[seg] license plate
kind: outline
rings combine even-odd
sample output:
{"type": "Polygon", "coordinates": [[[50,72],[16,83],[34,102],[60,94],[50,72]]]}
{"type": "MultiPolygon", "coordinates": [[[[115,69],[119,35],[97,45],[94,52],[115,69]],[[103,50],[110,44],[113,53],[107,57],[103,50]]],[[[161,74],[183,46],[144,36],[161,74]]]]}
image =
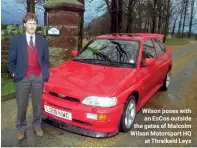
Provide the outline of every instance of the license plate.
{"type": "Polygon", "coordinates": [[[49,113],[58,117],[63,118],[68,120],[72,120],[72,114],[68,112],[54,108],[46,105],[44,105],[45,112],[49,113]]]}

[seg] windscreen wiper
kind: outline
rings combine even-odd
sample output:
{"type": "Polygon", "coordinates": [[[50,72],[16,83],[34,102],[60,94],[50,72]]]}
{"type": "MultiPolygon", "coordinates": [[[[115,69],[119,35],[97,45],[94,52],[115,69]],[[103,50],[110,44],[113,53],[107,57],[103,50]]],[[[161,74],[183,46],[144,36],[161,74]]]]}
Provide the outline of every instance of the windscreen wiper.
{"type": "Polygon", "coordinates": [[[93,54],[97,55],[95,56],[99,56],[103,59],[107,61],[112,61],[108,58],[109,57],[103,54],[104,53],[97,52],[93,54]]]}

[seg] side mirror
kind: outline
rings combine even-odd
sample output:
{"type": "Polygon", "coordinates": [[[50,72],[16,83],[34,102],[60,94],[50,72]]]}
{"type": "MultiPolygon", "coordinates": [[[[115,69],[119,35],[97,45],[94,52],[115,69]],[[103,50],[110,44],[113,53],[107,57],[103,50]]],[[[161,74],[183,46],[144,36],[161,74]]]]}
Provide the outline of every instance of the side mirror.
{"type": "Polygon", "coordinates": [[[72,50],[71,53],[72,57],[74,57],[78,54],[78,50],[72,50]]]}
{"type": "Polygon", "coordinates": [[[155,63],[155,59],[153,58],[145,58],[144,63],[145,66],[153,66],[155,63]]]}

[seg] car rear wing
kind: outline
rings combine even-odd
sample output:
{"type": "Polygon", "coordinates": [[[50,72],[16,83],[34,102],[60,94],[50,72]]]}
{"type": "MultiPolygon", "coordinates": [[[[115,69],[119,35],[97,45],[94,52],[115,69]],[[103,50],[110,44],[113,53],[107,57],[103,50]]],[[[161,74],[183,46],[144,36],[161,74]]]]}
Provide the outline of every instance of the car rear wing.
{"type": "Polygon", "coordinates": [[[146,36],[157,38],[163,43],[164,34],[163,36],[163,34],[153,33],[132,33],[133,35],[146,36]]]}

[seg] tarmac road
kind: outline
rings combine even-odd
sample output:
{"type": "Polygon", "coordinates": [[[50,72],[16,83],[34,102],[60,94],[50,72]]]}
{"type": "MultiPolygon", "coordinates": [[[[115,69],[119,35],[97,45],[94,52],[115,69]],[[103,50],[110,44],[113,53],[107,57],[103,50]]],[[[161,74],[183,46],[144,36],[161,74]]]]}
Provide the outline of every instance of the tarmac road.
{"type": "Polygon", "coordinates": [[[21,141],[17,141],[15,136],[16,134],[15,124],[17,108],[16,107],[16,100],[14,99],[2,102],[1,107],[1,146],[6,147],[10,146],[21,147],[62,147],[79,146],[83,147],[92,146],[90,147],[97,146],[97,147],[104,146],[108,147],[113,146],[123,147],[136,146],[134,147],[141,146],[145,147],[160,146],[164,147],[167,146],[182,146],[186,147],[193,146],[197,146],[197,42],[189,42],[188,44],[182,45],[179,49],[173,50],[172,46],[173,57],[172,80],[168,91],[164,92],[160,91],[154,95],[144,108],[149,108],[161,111],[166,111],[173,110],[180,112],[176,114],[172,113],[168,113],[164,114],[160,113],[154,114],[146,114],[141,110],[137,115],[135,121],[135,127],[132,128],[130,132],[126,133],[120,133],[114,137],[102,139],[98,139],[82,136],[75,134],[56,128],[44,123],[43,125],[44,135],[43,137],[37,137],[34,133],[31,126],[32,116],[32,109],[30,104],[28,107],[28,111],[27,116],[28,126],[26,135],[25,139],[21,141]],[[152,116],[169,118],[172,120],[177,120],[184,117],[191,118],[191,121],[171,121],[167,122],[163,121],[145,121],[145,117],[152,117],[152,116]],[[149,133],[156,131],[165,133],[178,134],[173,136],[172,135],[162,136],[154,136],[149,133]],[[179,126],[175,128],[161,128],[161,125],[166,124],[171,124],[179,126]],[[148,135],[142,136],[134,136],[130,134],[136,131],[147,134],[148,135]],[[137,128],[136,125],[138,124],[147,125],[142,128],[137,128]],[[187,113],[179,113],[184,109],[189,109],[187,113]],[[190,131],[185,133],[189,135],[183,135],[184,131],[190,131]],[[159,126],[159,128],[155,128],[154,126],[159,126]]]}

